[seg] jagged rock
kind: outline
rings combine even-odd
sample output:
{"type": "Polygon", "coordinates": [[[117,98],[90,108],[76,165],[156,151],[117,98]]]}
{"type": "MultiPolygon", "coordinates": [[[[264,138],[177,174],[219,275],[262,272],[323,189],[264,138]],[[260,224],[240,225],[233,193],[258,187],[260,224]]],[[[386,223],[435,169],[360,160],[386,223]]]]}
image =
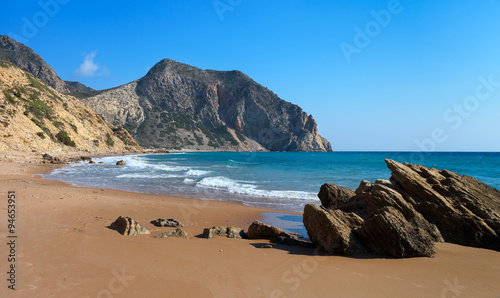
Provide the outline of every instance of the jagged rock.
{"type": "Polygon", "coordinates": [[[187,232],[182,229],[178,228],[176,229],[174,229],[166,231],[156,236],[155,238],[165,238],[172,237],[188,239],[188,237],[187,232]]]}
{"type": "Polygon", "coordinates": [[[44,161],[54,164],[61,163],[61,160],[59,158],[51,156],[52,155],[47,154],[43,154],[42,157],[44,161]]]}
{"type": "Polygon", "coordinates": [[[292,238],[296,239],[297,237],[278,228],[273,226],[268,225],[259,221],[254,221],[250,226],[247,233],[249,239],[266,239],[271,240],[278,236],[283,236],[288,238],[292,238]]]}
{"type": "Polygon", "coordinates": [[[434,253],[434,243],[446,240],[454,243],[491,249],[500,250],[500,191],[489,186],[469,176],[462,176],[447,170],[430,169],[419,165],[403,164],[390,160],[385,160],[392,173],[390,181],[380,179],[373,183],[362,181],[352,197],[352,193],[334,185],[323,185],[318,195],[324,207],[306,205],[304,212],[304,224],[313,243],[320,246],[330,253],[349,254],[356,253],[359,247],[363,247],[374,253],[400,258],[415,257],[431,257],[434,253]]]}
{"type": "Polygon", "coordinates": [[[397,191],[419,212],[430,222],[434,223],[440,231],[446,241],[464,245],[492,249],[500,251],[500,191],[487,185],[472,177],[466,175],[462,176],[447,170],[439,170],[418,165],[414,165],[406,163],[402,164],[395,161],[386,159],[386,163],[392,173],[391,181],[397,191]]]}
{"type": "Polygon", "coordinates": [[[311,241],[315,244],[321,247],[331,254],[340,254],[353,255],[353,254],[366,251],[364,247],[353,231],[360,227],[363,223],[363,219],[354,213],[346,213],[340,210],[333,210],[311,204],[307,204],[304,209],[303,222],[311,241]]]}
{"type": "Polygon", "coordinates": [[[143,226],[139,224],[136,220],[129,217],[123,217],[121,216],[111,224],[110,227],[111,228],[118,231],[119,232],[123,235],[131,235],[150,234],[150,231],[148,230],[143,226]]]}
{"type": "Polygon", "coordinates": [[[95,164],[96,162],[92,160],[88,162],[90,163],[88,164],[95,164]]]}
{"type": "Polygon", "coordinates": [[[318,194],[322,206],[328,209],[333,209],[331,210],[339,209],[341,205],[345,204],[348,200],[355,196],[355,191],[339,186],[332,184],[327,183],[327,184],[322,185],[318,194]]]}
{"type": "Polygon", "coordinates": [[[433,238],[424,230],[406,220],[400,211],[392,207],[387,206],[381,209],[375,214],[366,219],[362,227],[355,232],[363,238],[363,243],[373,252],[383,255],[399,258],[420,257],[431,257],[435,254],[433,238]]]}
{"type": "Polygon", "coordinates": [[[118,161],[117,160],[116,165],[122,166],[125,166],[127,164],[122,160],[118,161]]]}
{"type": "Polygon", "coordinates": [[[246,238],[246,236],[243,229],[235,227],[217,226],[215,227],[209,228],[205,228],[203,234],[204,237],[210,239],[214,237],[214,236],[218,236],[230,238],[235,238],[239,239],[246,238]]]}
{"type": "Polygon", "coordinates": [[[152,224],[159,227],[183,227],[184,225],[179,221],[175,219],[163,219],[159,218],[159,219],[151,221],[152,224]]]}

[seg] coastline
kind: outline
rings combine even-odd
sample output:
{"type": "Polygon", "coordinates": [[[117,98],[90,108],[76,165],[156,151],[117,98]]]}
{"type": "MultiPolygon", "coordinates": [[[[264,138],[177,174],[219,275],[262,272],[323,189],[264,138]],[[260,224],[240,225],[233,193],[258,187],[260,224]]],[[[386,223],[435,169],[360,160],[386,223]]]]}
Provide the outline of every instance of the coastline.
{"type": "MultiPolygon", "coordinates": [[[[105,297],[109,292],[114,297],[162,296],[245,297],[314,297],[338,296],[347,297],[372,296],[440,297],[465,296],[499,297],[500,252],[445,243],[437,243],[435,258],[391,259],[368,255],[357,257],[326,256],[312,249],[283,246],[273,249],[257,249],[255,245],[269,241],[216,238],[208,240],[196,237],[206,228],[219,225],[231,225],[247,229],[252,221],[260,219],[263,213],[278,211],[244,206],[240,204],[149,195],[115,190],[71,186],[67,183],[44,179],[36,174],[46,173],[53,165],[22,164],[11,162],[0,162],[0,192],[4,198],[9,191],[15,191],[17,200],[17,227],[18,243],[16,264],[18,272],[15,294],[19,297],[49,296],[62,297],[105,297]],[[189,239],[154,239],[156,235],[168,229],[155,227],[148,222],[158,218],[175,218],[184,223],[189,239]],[[123,236],[107,227],[119,216],[130,216],[150,230],[152,235],[123,236]]],[[[6,279],[2,277],[0,296],[11,295],[14,291],[8,290],[6,279]]],[[[7,201],[3,198],[0,206],[1,218],[7,218],[7,201]]],[[[6,221],[1,223],[0,235],[3,243],[7,238],[6,221]]],[[[8,256],[7,246],[2,244],[0,258],[4,259],[8,256]]],[[[2,262],[1,272],[8,272],[7,262],[2,262]]]]}

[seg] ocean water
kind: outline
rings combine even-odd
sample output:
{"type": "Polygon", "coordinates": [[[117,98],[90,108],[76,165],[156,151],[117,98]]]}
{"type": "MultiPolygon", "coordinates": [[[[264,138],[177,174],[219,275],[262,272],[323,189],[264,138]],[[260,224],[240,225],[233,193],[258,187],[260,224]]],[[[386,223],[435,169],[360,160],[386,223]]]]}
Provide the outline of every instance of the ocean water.
{"type": "Polygon", "coordinates": [[[389,179],[390,173],[383,159],[388,158],[401,162],[410,162],[440,169],[447,169],[458,173],[472,176],[500,190],[500,153],[425,153],[391,152],[342,152],[320,153],[298,152],[182,152],[159,155],[135,155],[93,159],[103,164],[76,163],[44,175],[44,178],[69,182],[74,185],[123,190],[142,193],[166,195],[218,201],[239,201],[246,205],[263,207],[281,211],[303,211],[304,204],[313,203],[319,204],[317,194],[322,184],[332,183],[352,189],[357,189],[361,180],[389,179]],[[116,162],[122,159],[126,162],[127,166],[115,166],[116,162]]]}

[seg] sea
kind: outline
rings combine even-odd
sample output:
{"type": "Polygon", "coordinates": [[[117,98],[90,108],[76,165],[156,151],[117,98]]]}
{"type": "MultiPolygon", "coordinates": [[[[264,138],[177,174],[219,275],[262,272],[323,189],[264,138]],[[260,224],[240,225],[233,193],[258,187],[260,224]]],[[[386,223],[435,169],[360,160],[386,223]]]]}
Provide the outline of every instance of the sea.
{"type": "Polygon", "coordinates": [[[95,158],[96,164],[85,162],[75,163],[43,175],[47,179],[63,181],[78,186],[113,189],[142,193],[218,201],[235,201],[250,206],[262,207],[278,211],[302,212],[305,205],[309,203],[320,204],[317,194],[322,184],[332,183],[355,190],[362,180],[374,181],[378,179],[389,179],[391,174],[383,159],[391,159],[401,162],[409,162],[439,169],[447,169],[462,175],[472,176],[493,187],[500,189],[500,153],[474,152],[335,152],[322,153],[302,152],[179,152],[167,154],[133,155],[95,158]],[[115,166],[118,160],[124,160],[127,166],[115,166]]]}

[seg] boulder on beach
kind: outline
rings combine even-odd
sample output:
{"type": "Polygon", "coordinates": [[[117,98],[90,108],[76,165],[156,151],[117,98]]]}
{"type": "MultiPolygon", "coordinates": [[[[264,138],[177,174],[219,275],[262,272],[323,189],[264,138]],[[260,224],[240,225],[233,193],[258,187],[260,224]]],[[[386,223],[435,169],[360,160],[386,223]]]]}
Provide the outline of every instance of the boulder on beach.
{"type": "Polygon", "coordinates": [[[290,234],[276,227],[263,223],[259,221],[255,221],[249,226],[248,231],[248,238],[251,239],[266,239],[271,240],[278,236],[283,236],[291,238],[297,238],[290,234]]]}
{"type": "Polygon", "coordinates": [[[434,242],[447,241],[464,245],[500,250],[500,192],[470,176],[462,176],[446,170],[429,169],[422,166],[385,160],[392,173],[391,181],[379,179],[374,183],[362,181],[355,192],[332,184],[323,185],[318,195],[322,203],[321,207],[310,204],[305,206],[303,220],[311,241],[331,254],[343,254],[350,255],[365,251],[398,258],[419,257],[431,257],[434,253],[434,242]]]}
{"type": "Polygon", "coordinates": [[[152,224],[159,227],[184,227],[184,225],[179,221],[175,219],[166,219],[158,218],[160,219],[150,221],[152,224]]]}
{"type": "Polygon", "coordinates": [[[113,222],[109,227],[119,232],[123,235],[133,235],[150,234],[150,231],[145,228],[145,227],[139,224],[136,220],[129,217],[123,217],[121,216],[113,222]]]}
{"type": "Polygon", "coordinates": [[[187,232],[182,229],[178,228],[174,229],[172,229],[164,232],[156,236],[155,238],[167,238],[172,237],[179,238],[188,239],[188,237],[187,232]]]}
{"type": "Polygon", "coordinates": [[[246,235],[243,229],[235,227],[229,226],[231,227],[223,226],[217,226],[215,227],[209,228],[205,228],[203,234],[204,238],[210,239],[216,236],[239,239],[246,238],[246,235]]]}
{"type": "Polygon", "coordinates": [[[116,165],[123,166],[125,166],[126,165],[124,161],[125,160],[119,160],[121,161],[117,161],[116,165]]]}

